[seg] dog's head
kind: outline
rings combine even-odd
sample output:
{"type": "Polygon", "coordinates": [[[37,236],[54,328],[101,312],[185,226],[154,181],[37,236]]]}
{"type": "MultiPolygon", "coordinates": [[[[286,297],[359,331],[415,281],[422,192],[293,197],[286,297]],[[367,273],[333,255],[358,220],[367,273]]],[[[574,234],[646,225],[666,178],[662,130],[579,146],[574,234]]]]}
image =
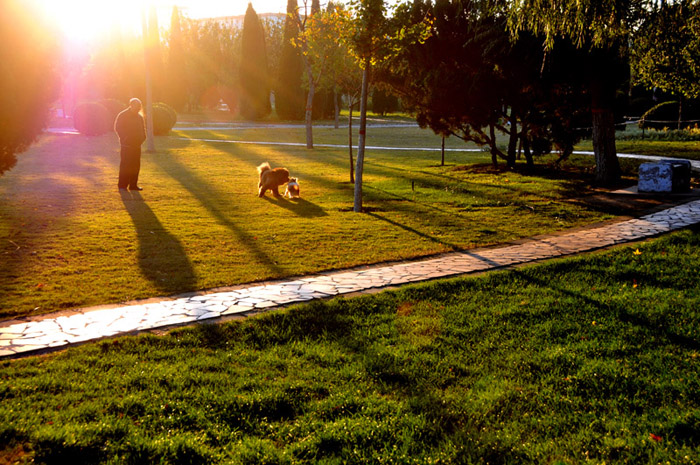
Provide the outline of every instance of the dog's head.
{"type": "Polygon", "coordinates": [[[295,177],[290,177],[289,180],[289,184],[298,184],[298,179],[295,177]]]}

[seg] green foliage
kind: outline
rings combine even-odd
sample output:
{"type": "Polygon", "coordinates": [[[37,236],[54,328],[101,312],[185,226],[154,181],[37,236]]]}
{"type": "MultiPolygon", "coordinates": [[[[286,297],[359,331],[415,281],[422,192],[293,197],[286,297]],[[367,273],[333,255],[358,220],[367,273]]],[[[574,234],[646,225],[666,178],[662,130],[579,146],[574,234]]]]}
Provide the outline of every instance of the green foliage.
{"type": "Polygon", "coordinates": [[[287,9],[287,15],[284,25],[284,36],[277,75],[275,98],[276,113],[281,120],[303,120],[305,111],[305,93],[302,87],[303,67],[303,61],[300,50],[295,44],[299,37],[299,30],[296,19],[298,2],[294,0],[288,0],[287,9]]]}
{"type": "Polygon", "coordinates": [[[152,103],[153,119],[153,131],[155,135],[168,135],[177,121],[177,114],[173,108],[166,104],[161,102],[152,103]]]}
{"type": "Polygon", "coordinates": [[[586,48],[591,45],[604,48],[627,38],[629,33],[644,15],[648,4],[645,0],[610,0],[603,2],[596,0],[561,0],[557,2],[542,2],[538,0],[525,0],[517,2],[489,2],[494,12],[499,13],[505,10],[508,20],[508,29],[515,35],[525,30],[543,36],[548,47],[553,46],[556,40],[561,37],[569,38],[579,47],[586,48]]]}
{"type": "Polygon", "coordinates": [[[270,86],[265,41],[265,34],[259,18],[250,2],[244,18],[241,40],[241,50],[239,71],[240,89],[240,112],[245,119],[258,120],[268,115],[271,109],[270,100],[270,86]]]}
{"type": "MultiPolygon", "coordinates": [[[[617,139],[621,141],[641,140],[658,141],[665,141],[669,142],[674,141],[683,142],[700,141],[700,130],[696,127],[682,130],[656,129],[653,129],[642,132],[641,131],[626,133],[618,135],[617,139]]],[[[666,152],[670,152],[668,148],[666,152]]]]}
{"type": "Polygon", "coordinates": [[[668,126],[668,123],[647,122],[647,120],[666,120],[669,116],[668,112],[663,110],[671,109],[676,110],[672,113],[677,114],[678,102],[676,101],[666,101],[653,106],[642,115],[638,124],[639,128],[643,129],[651,127],[659,127],[658,124],[662,124],[661,127],[668,126]]]}
{"type": "Polygon", "coordinates": [[[48,121],[50,105],[56,96],[58,79],[55,68],[57,54],[52,30],[41,14],[33,9],[30,3],[18,0],[3,0],[0,4],[0,80],[0,176],[15,165],[17,154],[25,151],[36,140],[48,121]]]}
{"type": "Polygon", "coordinates": [[[653,8],[640,26],[635,32],[632,47],[632,62],[636,80],[650,88],[656,87],[681,97],[690,98],[700,97],[700,49],[700,39],[697,33],[700,19],[700,6],[697,2],[677,1],[669,1],[653,8]]]}
{"type": "Polygon", "coordinates": [[[420,2],[399,9],[396,16],[394,36],[395,52],[378,66],[377,79],[401,97],[403,106],[415,115],[420,127],[429,127],[437,134],[447,136],[451,135],[489,147],[494,165],[499,157],[505,159],[510,167],[515,166],[517,147],[522,145],[528,164],[533,165],[533,156],[548,153],[552,144],[556,144],[564,153],[570,153],[583,132],[575,128],[590,125],[581,115],[587,107],[587,88],[575,67],[588,60],[568,42],[561,39],[546,56],[540,45],[541,39],[524,33],[515,41],[510,40],[502,18],[488,15],[488,1],[455,2],[444,0],[431,5],[420,2]],[[508,135],[509,143],[506,151],[497,146],[497,132],[508,135]]]}
{"type": "Polygon", "coordinates": [[[388,113],[393,113],[399,110],[399,100],[395,95],[382,89],[374,89],[372,96],[372,110],[375,114],[384,115],[388,113]]]}
{"type": "Polygon", "coordinates": [[[450,464],[455,463],[656,463],[695,464],[700,438],[697,370],[700,292],[698,277],[700,232],[695,228],[631,247],[480,276],[438,281],[356,298],[321,301],[226,324],[179,329],[158,337],[147,335],[111,339],[44,356],[0,362],[0,441],[23,446],[27,461],[43,462],[267,464],[350,463],[450,464]]]}
{"type": "Polygon", "coordinates": [[[111,116],[110,110],[106,106],[96,102],[86,102],[77,105],[73,111],[73,120],[74,128],[84,135],[94,136],[103,134],[112,130],[114,122],[114,120],[111,116]]]}

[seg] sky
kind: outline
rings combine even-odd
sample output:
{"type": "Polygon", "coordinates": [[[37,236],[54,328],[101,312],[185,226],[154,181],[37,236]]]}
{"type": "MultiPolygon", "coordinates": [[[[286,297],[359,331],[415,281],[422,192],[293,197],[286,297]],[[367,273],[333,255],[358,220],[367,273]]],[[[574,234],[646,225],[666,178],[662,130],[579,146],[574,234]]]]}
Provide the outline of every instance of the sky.
{"type": "MultiPolygon", "coordinates": [[[[191,18],[199,18],[244,15],[250,0],[118,0],[114,1],[92,0],[28,0],[34,3],[40,12],[48,17],[49,21],[70,40],[80,42],[96,40],[102,34],[117,25],[128,28],[130,24],[137,28],[140,24],[143,7],[151,4],[156,7],[160,16],[168,19],[164,22],[168,24],[173,5],[177,5],[182,13],[191,18]]],[[[286,11],[287,0],[251,0],[256,13],[282,13],[286,11]]],[[[299,4],[303,6],[303,0],[299,0],[299,4]]]]}
{"type": "MultiPolygon", "coordinates": [[[[245,0],[177,0],[177,3],[187,15],[192,18],[212,17],[221,16],[233,16],[244,15],[249,1],[245,0]]],[[[253,0],[252,4],[257,13],[282,13],[286,11],[287,0],[253,0]]],[[[173,3],[165,1],[162,3],[173,3]]]]}

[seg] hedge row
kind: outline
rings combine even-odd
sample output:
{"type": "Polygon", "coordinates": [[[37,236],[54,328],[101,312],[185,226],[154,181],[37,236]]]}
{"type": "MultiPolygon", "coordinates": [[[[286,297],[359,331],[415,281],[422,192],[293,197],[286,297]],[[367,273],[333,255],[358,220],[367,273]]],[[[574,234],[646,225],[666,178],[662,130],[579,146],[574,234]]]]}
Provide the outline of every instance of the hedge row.
{"type": "MultiPolygon", "coordinates": [[[[77,105],[73,112],[74,128],[82,134],[87,135],[99,135],[112,131],[114,122],[119,112],[127,108],[127,105],[117,100],[111,99],[95,102],[88,102],[77,105]]],[[[170,131],[177,121],[177,113],[167,104],[160,102],[152,104],[154,135],[167,135],[170,131]]]]}

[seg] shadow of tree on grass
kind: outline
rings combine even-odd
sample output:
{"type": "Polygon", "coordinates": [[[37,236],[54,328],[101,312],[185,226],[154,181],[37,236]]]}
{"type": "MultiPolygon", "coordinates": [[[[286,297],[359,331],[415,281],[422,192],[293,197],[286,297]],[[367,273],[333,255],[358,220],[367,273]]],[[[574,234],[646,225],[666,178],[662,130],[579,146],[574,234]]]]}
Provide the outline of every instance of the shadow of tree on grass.
{"type": "Polygon", "coordinates": [[[201,205],[211,213],[214,218],[237,236],[240,242],[246,246],[251,254],[263,265],[274,274],[282,274],[284,270],[276,264],[274,257],[270,256],[261,246],[257,245],[254,236],[241,225],[245,220],[234,221],[226,208],[230,207],[230,203],[224,202],[220,203],[216,199],[226,199],[225,195],[200,175],[173,157],[154,157],[154,163],[165,173],[170,176],[199,201],[201,205]]]}
{"type": "Polygon", "coordinates": [[[283,197],[276,198],[265,196],[263,198],[271,204],[277,206],[284,208],[288,210],[297,216],[305,218],[313,218],[327,216],[329,215],[318,205],[300,198],[291,200],[288,200],[283,197]]]}

